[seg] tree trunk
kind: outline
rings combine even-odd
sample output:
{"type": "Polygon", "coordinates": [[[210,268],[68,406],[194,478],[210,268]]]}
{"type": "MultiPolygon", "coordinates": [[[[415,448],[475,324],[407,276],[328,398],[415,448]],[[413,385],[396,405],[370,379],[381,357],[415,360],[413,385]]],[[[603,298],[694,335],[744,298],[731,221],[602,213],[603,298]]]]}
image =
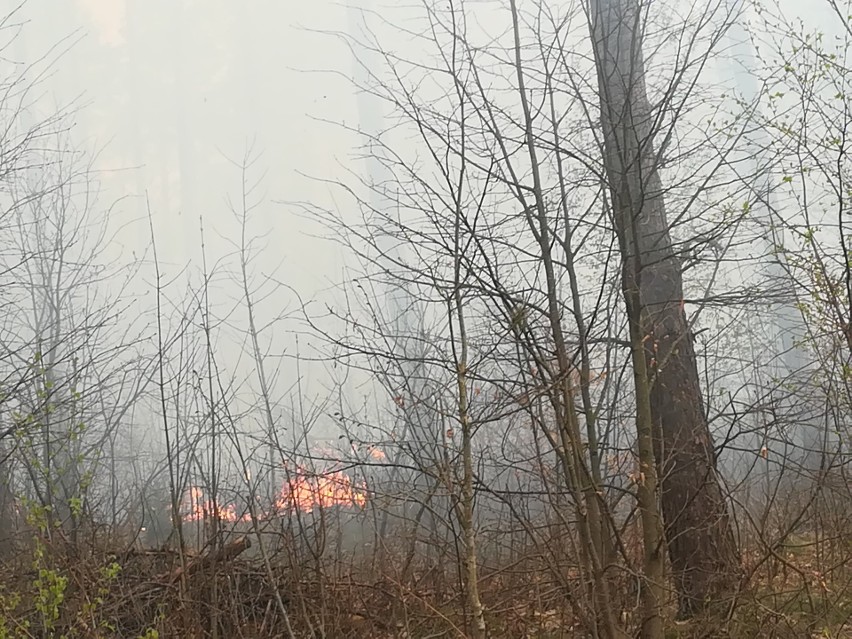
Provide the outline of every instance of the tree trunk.
{"type": "Polygon", "coordinates": [[[662,608],[664,600],[664,537],[659,504],[657,499],[659,482],[656,462],[657,454],[654,448],[654,421],[651,400],[651,386],[647,360],[648,356],[644,344],[644,331],[639,280],[641,265],[635,252],[630,260],[624,259],[622,282],[628,317],[636,399],[636,422],[638,459],[639,463],[636,479],[638,504],[642,526],[644,582],[641,587],[643,607],[643,616],[640,634],[641,639],[662,639],[664,635],[662,608]]]}
{"type": "Polygon", "coordinates": [[[16,531],[16,518],[14,494],[12,484],[12,472],[8,449],[6,442],[0,441],[0,558],[7,557],[12,548],[16,531]]]}
{"type": "Polygon", "coordinates": [[[642,11],[640,0],[590,0],[591,30],[598,76],[604,144],[604,158],[612,202],[614,220],[626,268],[636,264],[648,374],[651,380],[650,400],[654,426],[654,449],[662,488],[661,495],[666,538],[682,618],[696,614],[712,602],[722,602],[734,594],[739,577],[739,558],[723,492],[717,473],[714,449],[704,411],[693,344],[683,305],[683,287],[680,261],[673,252],[665,210],[658,158],[653,147],[655,117],[646,93],[642,52],[642,11]]]}

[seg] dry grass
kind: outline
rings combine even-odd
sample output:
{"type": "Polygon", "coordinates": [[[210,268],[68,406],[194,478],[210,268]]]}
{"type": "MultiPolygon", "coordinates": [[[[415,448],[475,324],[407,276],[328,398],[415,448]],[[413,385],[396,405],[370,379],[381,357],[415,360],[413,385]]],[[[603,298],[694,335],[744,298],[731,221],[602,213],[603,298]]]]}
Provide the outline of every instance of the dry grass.
{"type": "MultiPolygon", "coordinates": [[[[103,540],[71,553],[67,544],[43,544],[42,567],[68,580],[53,631],[45,625],[33,563],[35,544],[30,540],[8,553],[0,574],[0,607],[8,633],[0,637],[90,637],[97,638],[178,637],[195,638],[212,637],[212,623],[217,623],[219,638],[250,639],[288,636],[275,594],[280,592],[296,637],[401,639],[456,638],[469,636],[464,599],[452,553],[414,559],[405,575],[400,574],[407,557],[401,548],[385,548],[379,562],[369,553],[317,558],[283,546],[272,557],[272,579],[254,552],[218,554],[214,566],[209,550],[186,555],[187,570],[182,576],[180,556],[173,550],[144,550],[103,540]],[[121,566],[112,577],[106,576],[113,565],[121,566]]],[[[680,624],[668,621],[668,639],[739,637],[794,639],[817,637],[838,639],[852,637],[852,563],[844,561],[852,549],[847,539],[792,538],[770,561],[756,551],[745,558],[753,578],[728,619],[680,624]]],[[[482,595],[492,639],[562,639],[588,637],[568,599],[582,589],[567,566],[567,582],[555,580],[540,550],[531,549],[502,566],[483,561],[482,595]],[[566,582],[576,591],[566,591],[566,582]]],[[[629,580],[614,580],[624,623],[635,628],[638,597],[629,580]]]]}

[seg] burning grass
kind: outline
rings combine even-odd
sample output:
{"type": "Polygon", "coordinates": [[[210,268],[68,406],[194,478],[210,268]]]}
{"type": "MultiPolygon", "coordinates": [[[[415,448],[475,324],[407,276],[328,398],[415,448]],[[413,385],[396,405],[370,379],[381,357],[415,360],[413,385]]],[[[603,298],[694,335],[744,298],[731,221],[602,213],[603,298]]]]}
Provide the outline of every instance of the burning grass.
{"type": "Polygon", "coordinates": [[[279,494],[270,506],[255,508],[254,516],[247,504],[241,507],[234,503],[217,504],[215,500],[206,498],[203,489],[197,486],[188,487],[180,505],[181,518],[185,521],[198,521],[216,517],[225,522],[251,522],[253,517],[260,520],[269,520],[294,511],[310,513],[319,508],[329,508],[337,506],[347,508],[364,508],[368,498],[366,483],[354,480],[348,475],[338,469],[316,474],[299,466],[285,478],[279,494]]]}

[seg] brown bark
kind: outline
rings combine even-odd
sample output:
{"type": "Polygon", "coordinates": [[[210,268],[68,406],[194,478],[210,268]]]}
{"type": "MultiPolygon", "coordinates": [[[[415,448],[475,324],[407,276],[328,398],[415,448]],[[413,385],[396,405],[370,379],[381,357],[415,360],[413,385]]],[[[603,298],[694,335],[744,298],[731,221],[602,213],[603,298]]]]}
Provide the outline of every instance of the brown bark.
{"type": "Polygon", "coordinates": [[[648,372],[651,379],[650,400],[655,431],[654,446],[662,488],[661,497],[666,537],[681,616],[692,616],[714,602],[724,601],[733,595],[738,584],[739,558],[724,495],[717,473],[715,455],[708,423],[705,416],[693,344],[683,306],[682,265],[672,249],[657,158],[653,144],[655,116],[646,93],[642,52],[642,10],[640,0],[590,0],[591,29],[598,75],[604,142],[604,157],[611,195],[614,218],[626,270],[636,268],[648,372]]]}
{"type": "Polygon", "coordinates": [[[642,588],[643,616],[640,633],[641,639],[662,639],[664,635],[662,608],[664,600],[664,536],[659,504],[657,498],[659,482],[658,478],[657,453],[654,448],[654,423],[651,400],[651,381],[647,363],[648,355],[645,348],[639,282],[640,264],[635,253],[632,260],[625,260],[622,283],[629,321],[632,360],[636,398],[636,424],[638,457],[639,465],[636,479],[637,487],[637,501],[642,525],[644,582],[642,588]]]}
{"type": "Polygon", "coordinates": [[[7,447],[0,438],[0,557],[5,557],[12,548],[15,532],[15,510],[14,495],[11,483],[11,471],[7,447]]]}

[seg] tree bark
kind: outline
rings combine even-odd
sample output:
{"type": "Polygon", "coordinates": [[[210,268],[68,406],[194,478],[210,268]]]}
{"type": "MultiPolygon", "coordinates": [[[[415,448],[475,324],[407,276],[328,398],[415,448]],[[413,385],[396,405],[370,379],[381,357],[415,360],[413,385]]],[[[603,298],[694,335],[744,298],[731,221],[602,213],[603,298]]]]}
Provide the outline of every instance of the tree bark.
{"type": "Polygon", "coordinates": [[[682,267],[672,248],[657,155],[653,143],[655,116],[646,93],[642,49],[642,0],[590,0],[590,24],[598,77],[604,145],[604,164],[611,194],[614,221],[626,270],[635,267],[637,277],[647,371],[652,384],[649,392],[654,428],[654,450],[662,487],[661,498],[666,537],[681,617],[693,616],[711,603],[727,601],[736,591],[739,573],[739,557],[728,513],[726,499],[717,474],[715,453],[704,409],[692,339],[683,306],[682,267]]]}
{"type": "Polygon", "coordinates": [[[12,549],[15,532],[15,503],[12,482],[12,475],[8,449],[6,444],[0,439],[0,557],[5,558],[12,549]]]}

